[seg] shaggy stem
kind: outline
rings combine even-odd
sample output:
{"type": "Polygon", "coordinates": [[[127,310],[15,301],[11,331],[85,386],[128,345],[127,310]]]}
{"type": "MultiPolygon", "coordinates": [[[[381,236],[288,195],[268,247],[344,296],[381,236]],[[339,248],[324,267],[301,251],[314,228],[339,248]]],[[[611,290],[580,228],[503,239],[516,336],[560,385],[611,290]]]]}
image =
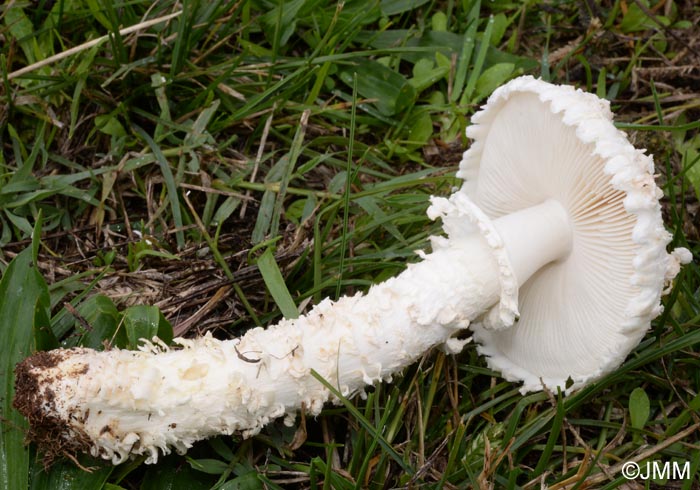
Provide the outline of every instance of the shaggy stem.
{"type": "MultiPolygon", "coordinates": [[[[312,416],[319,413],[332,394],[309,373],[314,369],[346,396],[361,392],[366,385],[390,378],[440,343],[456,352],[464,343],[452,337],[497,304],[503,293],[503,275],[511,274],[523,281],[539,267],[566,254],[570,246],[566,240],[568,225],[559,205],[550,201],[493,222],[504,243],[495,235],[485,236],[466,225],[448,239],[435,239],[433,252],[398,276],[373,287],[366,293],[342,298],[335,302],[324,300],[302,318],[283,321],[266,329],[256,327],[239,338],[222,342],[209,336],[194,340],[178,339],[181,349],[171,349],[159,343],[146,343],[141,351],[112,350],[101,352],[80,348],[40,353],[24,361],[18,368],[16,406],[29,418],[35,434],[51,434],[43,442],[47,445],[56,439],[76,441],[74,449],[87,450],[116,464],[133,454],[147,454],[147,462],[157,462],[159,450],[166,454],[172,447],[182,453],[196,441],[218,434],[241,432],[244,437],[257,433],[267,422],[285,415],[289,424],[302,405],[312,416]],[[499,262],[496,250],[500,248],[510,254],[511,266],[499,262]],[[528,221],[528,236],[523,236],[523,221],[528,221]]],[[[434,207],[467,205],[455,201],[436,200],[434,207]]]]}

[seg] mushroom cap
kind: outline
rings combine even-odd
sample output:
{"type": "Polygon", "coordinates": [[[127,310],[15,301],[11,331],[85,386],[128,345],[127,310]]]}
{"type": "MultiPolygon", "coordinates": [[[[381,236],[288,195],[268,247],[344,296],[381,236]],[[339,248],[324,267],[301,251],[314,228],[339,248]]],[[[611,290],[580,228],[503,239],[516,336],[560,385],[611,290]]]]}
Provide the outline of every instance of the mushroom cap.
{"type": "Polygon", "coordinates": [[[491,220],[554,198],[568,211],[573,230],[573,244],[569,256],[543,266],[519,288],[519,320],[510,328],[496,330],[481,322],[473,325],[474,337],[490,367],[501,372],[508,381],[523,381],[522,392],[558,387],[571,391],[615,369],[641,340],[654,317],[661,313],[660,297],[666,284],[675,276],[681,262],[689,260],[687,249],[668,254],[666,248],[671,238],[663,225],[659,201],[662,193],[653,180],[653,158],[632,147],[625,134],[614,127],[608,101],[569,86],[558,86],[527,76],[515,79],[496,90],[473,119],[466,135],[473,140],[460,165],[458,176],[465,181],[461,189],[491,220]]]}

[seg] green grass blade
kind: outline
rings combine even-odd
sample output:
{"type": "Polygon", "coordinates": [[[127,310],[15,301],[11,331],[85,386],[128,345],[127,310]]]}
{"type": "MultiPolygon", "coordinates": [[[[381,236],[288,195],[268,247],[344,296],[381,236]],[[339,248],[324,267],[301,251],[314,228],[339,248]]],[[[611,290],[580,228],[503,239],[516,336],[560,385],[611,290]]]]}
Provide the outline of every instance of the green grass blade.
{"type": "Polygon", "coordinates": [[[350,136],[348,144],[348,151],[346,165],[346,179],[343,197],[343,224],[341,234],[340,259],[338,277],[335,296],[337,300],[340,296],[342,285],[342,278],[344,267],[345,255],[347,247],[350,198],[353,175],[352,171],[355,135],[356,119],[356,112],[358,89],[358,76],[356,72],[353,75],[353,89],[350,128],[350,136]]]}
{"type": "Polygon", "coordinates": [[[477,84],[478,79],[482,72],[486,58],[493,29],[494,23],[494,18],[492,15],[488,21],[480,42],[479,48],[475,62],[469,77],[460,104],[465,105],[471,102],[471,99],[477,84]]]}
{"type": "Polygon", "coordinates": [[[32,258],[33,248],[27,248],[12,260],[0,281],[0,383],[2,387],[2,416],[3,425],[0,435],[0,487],[8,489],[28,489],[29,449],[24,443],[26,422],[19,412],[12,407],[14,395],[14,366],[34,350],[34,334],[33,321],[37,309],[43,310],[47,318],[50,303],[47,285],[35,266],[32,258]]]}
{"type": "Polygon", "coordinates": [[[277,194],[274,205],[269,233],[271,238],[277,235],[282,214],[284,202],[291,179],[299,157],[301,153],[310,114],[310,110],[305,110],[302,114],[300,121],[294,136],[288,156],[288,160],[285,166],[279,185],[279,191],[277,194]]]}
{"type": "Polygon", "coordinates": [[[336,397],[337,397],[354,418],[358,421],[363,428],[368,431],[371,435],[380,445],[389,456],[402,468],[404,472],[410,475],[414,474],[413,470],[394,449],[382,435],[363,415],[354,405],[316,371],[312,369],[310,374],[313,376],[336,397]]]}
{"type": "Polygon", "coordinates": [[[556,409],[556,414],[552,424],[547,442],[539,461],[532,475],[533,478],[542,474],[550,463],[555,444],[561,433],[561,428],[565,414],[561,391],[558,394],[556,409]]]}
{"type": "Polygon", "coordinates": [[[470,10],[468,18],[469,26],[464,35],[464,42],[458,62],[450,102],[457,102],[462,94],[469,66],[475,45],[475,39],[477,32],[481,0],[477,0],[470,10]]]}
{"type": "Polygon", "coordinates": [[[177,190],[177,186],[171,169],[168,162],[160,148],[154,141],[142,128],[135,126],[134,129],[139,136],[146,141],[159,165],[167,189],[168,199],[170,202],[173,218],[176,228],[176,238],[177,244],[180,249],[184,248],[185,242],[183,229],[183,222],[177,190]]]}
{"type": "Polygon", "coordinates": [[[621,122],[614,122],[615,126],[619,129],[623,129],[633,131],[688,131],[700,128],[700,119],[686,124],[672,125],[641,124],[621,122]]]}
{"type": "Polygon", "coordinates": [[[299,316],[296,305],[286,285],[282,274],[276,262],[271,248],[268,248],[261,256],[258,260],[257,264],[266,285],[275,302],[285,318],[289,319],[293,319],[299,316]]]}
{"type": "MultiPolygon", "coordinates": [[[[690,490],[693,488],[694,480],[693,475],[698,476],[698,472],[700,469],[700,450],[697,449],[690,453],[688,460],[691,462],[690,468],[690,472],[691,477],[683,481],[682,484],[681,490],[690,490]]],[[[695,483],[697,483],[697,479],[695,479],[695,483]]]]}

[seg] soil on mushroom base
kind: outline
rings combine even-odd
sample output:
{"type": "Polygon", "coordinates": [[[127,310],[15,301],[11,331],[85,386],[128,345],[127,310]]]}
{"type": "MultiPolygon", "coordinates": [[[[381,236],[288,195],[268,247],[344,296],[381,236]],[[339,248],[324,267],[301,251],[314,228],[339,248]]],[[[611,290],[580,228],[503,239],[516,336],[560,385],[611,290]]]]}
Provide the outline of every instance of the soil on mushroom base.
{"type": "MultiPolygon", "coordinates": [[[[27,442],[34,442],[38,445],[43,458],[44,467],[47,468],[61,456],[77,462],[77,454],[89,451],[91,446],[87,435],[81,432],[70,429],[66,421],[61,418],[46,414],[55,412],[55,394],[51,389],[43,388],[36,372],[53,368],[61,362],[64,356],[61,350],[50,352],[39,352],[18,364],[15,369],[16,378],[15,391],[13,406],[28,419],[30,426],[26,435],[27,442]]],[[[81,372],[86,373],[88,369],[86,365],[81,372]]]]}

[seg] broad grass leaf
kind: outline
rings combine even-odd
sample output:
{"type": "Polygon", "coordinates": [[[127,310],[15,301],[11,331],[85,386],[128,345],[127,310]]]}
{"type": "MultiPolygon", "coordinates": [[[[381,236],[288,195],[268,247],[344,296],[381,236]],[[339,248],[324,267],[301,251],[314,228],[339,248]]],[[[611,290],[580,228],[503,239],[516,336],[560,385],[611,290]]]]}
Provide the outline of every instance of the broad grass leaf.
{"type": "Polygon", "coordinates": [[[28,488],[29,448],[24,444],[26,424],[25,418],[11,406],[14,396],[14,366],[34,350],[36,340],[33,322],[38,310],[42,312],[43,318],[48,318],[50,303],[47,285],[32,260],[32,248],[27,248],[13,259],[0,280],[0,384],[2,388],[1,416],[3,421],[3,427],[0,431],[0,488],[15,489],[28,488]]]}
{"type": "Polygon", "coordinates": [[[22,232],[23,236],[30,236],[32,232],[32,227],[28,220],[22,216],[18,216],[10,211],[6,211],[5,214],[7,218],[16,228],[22,232]]]}
{"type": "MultiPolygon", "coordinates": [[[[0,196],[4,198],[4,203],[10,204],[16,206],[16,199],[15,194],[26,193],[35,191],[40,188],[40,181],[33,176],[26,176],[20,175],[20,172],[15,172],[10,179],[10,181],[4,184],[0,190],[0,196]],[[5,200],[9,196],[15,197],[15,201],[5,200]]],[[[30,173],[32,171],[31,166],[23,167],[30,173]]]]}
{"type": "Polygon", "coordinates": [[[288,1],[280,2],[278,7],[274,8],[262,16],[261,20],[264,27],[265,34],[271,45],[276,45],[275,35],[277,35],[279,40],[279,46],[284,46],[295,31],[298,18],[300,11],[306,6],[307,8],[316,4],[318,0],[294,0],[288,1]]]}
{"type": "Polygon", "coordinates": [[[212,118],[216,113],[221,102],[217,99],[212,102],[208,107],[204,108],[193,123],[190,130],[184,138],[184,144],[189,147],[188,153],[190,158],[187,164],[188,171],[196,173],[200,172],[200,167],[201,163],[198,154],[194,149],[206,144],[215,144],[211,134],[207,133],[207,128],[212,118]]]}
{"type": "Polygon", "coordinates": [[[126,135],[126,131],[122,125],[114,114],[102,114],[95,117],[95,125],[98,130],[103,133],[112,136],[120,137],[126,135]]]}
{"type": "Polygon", "coordinates": [[[380,5],[382,13],[386,16],[394,15],[409,11],[428,3],[429,0],[381,0],[380,5]]]}
{"type": "Polygon", "coordinates": [[[312,216],[317,204],[317,199],[312,193],[304,199],[298,199],[291,203],[284,211],[286,218],[298,225],[304,222],[312,216]]]}
{"type": "Polygon", "coordinates": [[[643,429],[649,418],[650,412],[650,401],[644,389],[640,387],[633,389],[630,395],[629,402],[630,422],[632,427],[636,429],[643,429]]]}
{"type": "MultiPolygon", "coordinates": [[[[687,168],[686,177],[693,187],[696,195],[700,200],[700,150],[699,152],[700,146],[694,148],[689,146],[686,150],[684,156],[684,168],[687,168]]],[[[698,142],[699,138],[694,138],[692,142],[698,142]]]]}
{"type": "Polygon", "coordinates": [[[401,112],[409,107],[414,101],[416,97],[416,91],[404,76],[376,61],[370,60],[361,60],[343,69],[339,74],[342,81],[352,88],[354,81],[353,73],[357,73],[357,92],[363,98],[372,100],[373,104],[383,116],[392,116],[401,112]]]}
{"type": "Polygon", "coordinates": [[[328,188],[329,192],[336,194],[342,192],[346,185],[347,179],[348,178],[347,171],[343,170],[338,172],[332,177],[330,183],[329,181],[328,188]]]}
{"type": "MultiPolygon", "coordinates": [[[[11,241],[12,237],[11,228],[8,224],[6,220],[2,216],[0,213],[0,247],[2,247],[11,241]]],[[[1,273],[1,267],[0,270],[1,273]]]]}
{"type": "MultiPolygon", "coordinates": [[[[648,16],[646,12],[635,3],[631,3],[620,24],[620,30],[624,33],[629,33],[647,30],[650,29],[658,29],[658,25],[655,20],[660,22],[666,26],[670,24],[669,18],[657,15],[654,20],[648,16]]],[[[648,2],[644,1],[647,8],[649,7],[648,2]]]]}
{"type": "Polygon", "coordinates": [[[299,315],[297,308],[287,287],[281,272],[275,260],[272,249],[268,248],[261,256],[257,262],[264,281],[269,291],[276,303],[285,318],[292,319],[297,318],[299,315]]]}
{"type": "Polygon", "coordinates": [[[98,462],[94,459],[86,456],[80,456],[80,461],[83,466],[91,468],[91,472],[87,472],[83,469],[75,465],[75,463],[67,460],[54,463],[47,472],[40,461],[36,461],[32,470],[33,471],[30,490],[74,490],[101,489],[105,484],[107,479],[115,467],[105,462],[98,462]]]}
{"type": "Polygon", "coordinates": [[[59,343],[52,329],[51,322],[49,315],[49,311],[43,303],[43,299],[38,299],[34,311],[34,316],[32,320],[34,335],[33,342],[34,350],[38,351],[55,349],[59,347],[59,343]]]}
{"type": "Polygon", "coordinates": [[[108,30],[114,29],[104,12],[105,10],[98,0],[86,0],[86,3],[89,9],[91,14],[102,26],[108,30]]]}
{"type": "Polygon", "coordinates": [[[220,437],[218,437],[207,440],[208,445],[222,458],[227,460],[231,460],[236,457],[234,453],[224,440],[220,437]]]}
{"type": "Polygon", "coordinates": [[[431,26],[433,31],[438,31],[443,32],[447,31],[447,23],[448,19],[445,13],[441,11],[438,11],[432,16],[431,21],[431,26]]]}
{"type": "Polygon", "coordinates": [[[272,166],[265,178],[265,183],[274,185],[275,187],[264,192],[261,200],[255,225],[252,234],[252,242],[256,244],[275,235],[278,230],[274,228],[273,223],[275,220],[275,206],[281,186],[281,183],[290,169],[288,168],[292,163],[289,157],[289,154],[285,154],[272,166]]]}
{"type": "Polygon", "coordinates": [[[216,459],[209,458],[199,459],[194,459],[188,458],[188,461],[193,469],[197,471],[209,474],[219,475],[225,472],[228,468],[229,464],[224,461],[216,459]]]}
{"type": "Polygon", "coordinates": [[[498,63],[484,70],[476,82],[474,97],[474,102],[477,102],[489,95],[499,86],[506,82],[512,75],[515,69],[515,65],[512,63],[498,63]]]}
{"type": "Polygon", "coordinates": [[[507,29],[513,21],[507,18],[505,14],[500,13],[495,15],[494,16],[494,25],[490,40],[490,44],[493,46],[498,46],[502,41],[504,35],[507,29]]]}
{"type": "Polygon", "coordinates": [[[228,196],[223,202],[217,209],[212,219],[212,224],[217,226],[227,220],[240,205],[241,199],[233,196],[228,196]]]}
{"type": "Polygon", "coordinates": [[[4,12],[5,22],[11,36],[20,46],[29,64],[37,62],[39,56],[42,60],[45,57],[39,51],[39,47],[35,37],[34,28],[32,23],[23,10],[20,2],[14,2],[7,5],[4,12]]]}
{"type": "Polygon", "coordinates": [[[252,243],[256,244],[262,242],[267,236],[269,232],[276,197],[274,192],[266,189],[261,200],[256,221],[251,237],[252,243]]]}
{"type": "Polygon", "coordinates": [[[173,334],[172,327],[160,311],[156,306],[139,305],[129,307],[125,310],[123,320],[128,342],[128,347],[133,350],[138,346],[140,338],[149,340],[156,336],[167,344],[171,342],[173,338],[173,334]]]}
{"type": "Polygon", "coordinates": [[[415,88],[417,92],[421,92],[448,75],[450,70],[450,66],[442,66],[434,67],[435,63],[430,58],[422,58],[414,65],[413,76],[408,82],[415,88]]]}
{"type": "Polygon", "coordinates": [[[260,44],[257,44],[244,39],[240,39],[239,42],[242,48],[243,48],[252,55],[260,58],[264,58],[273,57],[274,53],[260,44]]]}
{"type": "Polygon", "coordinates": [[[259,478],[256,470],[252,470],[244,474],[226,482],[219,490],[260,490],[267,488],[259,478]]]}
{"type": "Polygon", "coordinates": [[[124,328],[118,328],[121,316],[111,299],[103,295],[94,295],[82,302],[78,307],[78,311],[91,328],[84,332],[80,338],[79,345],[95,349],[102,350],[104,341],[110,341],[113,345],[123,348],[127,345],[127,336],[124,328]]]}
{"type": "Polygon", "coordinates": [[[409,129],[408,142],[415,146],[420,147],[427,143],[433,134],[433,127],[432,120],[429,113],[426,111],[422,111],[418,113],[414,113],[414,118],[409,129]]]}

